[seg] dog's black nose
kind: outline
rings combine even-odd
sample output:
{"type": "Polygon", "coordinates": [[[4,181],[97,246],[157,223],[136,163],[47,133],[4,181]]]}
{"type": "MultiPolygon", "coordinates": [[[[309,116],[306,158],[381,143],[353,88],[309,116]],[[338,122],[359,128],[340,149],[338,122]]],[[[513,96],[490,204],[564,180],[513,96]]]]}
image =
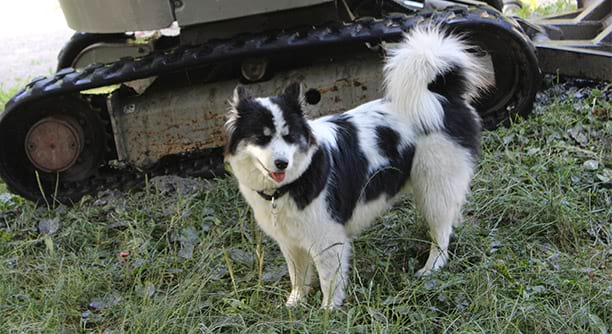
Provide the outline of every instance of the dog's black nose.
{"type": "Polygon", "coordinates": [[[278,159],[274,161],[275,165],[279,170],[283,170],[287,168],[288,164],[289,163],[285,160],[281,159],[278,159]]]}

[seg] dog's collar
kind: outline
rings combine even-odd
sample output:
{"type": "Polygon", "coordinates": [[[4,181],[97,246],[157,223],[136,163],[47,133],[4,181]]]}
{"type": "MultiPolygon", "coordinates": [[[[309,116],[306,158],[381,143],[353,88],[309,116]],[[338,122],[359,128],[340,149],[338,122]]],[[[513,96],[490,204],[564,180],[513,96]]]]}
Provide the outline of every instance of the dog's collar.
{"type": "Polygon", "coordinates": [[[268,201],[276,200],[286,194],[289,190],[289,186],[291,184],[286,185],[276,189],[271,195],[267,194],[263,191],[256,191],[262,198],[268,201]]]}

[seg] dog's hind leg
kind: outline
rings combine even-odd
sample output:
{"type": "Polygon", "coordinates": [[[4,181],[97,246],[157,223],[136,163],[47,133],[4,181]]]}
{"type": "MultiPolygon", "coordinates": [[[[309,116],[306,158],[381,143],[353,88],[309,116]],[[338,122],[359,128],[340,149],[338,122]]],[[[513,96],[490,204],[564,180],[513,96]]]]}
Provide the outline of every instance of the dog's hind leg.
{"type": "Polygon", "coordinates": [[[429,256],[425,265],[417,272],[417,276],[427,274],[444,266],[448,259],[448,246],[453,227],[460,220],[461,210],[469,190],[469,184],[473,174],[473,163],[469,151],[454,142],[443,134],[437,133],[421,138],[417,143],[411,175],[411,179],[416,198],[417,206],[424,216],[427,222],[432,240],[429,256]]]}
{"type": "Polygon", "coordinates": [[[307,250],[305,250],[298,246],[281,245],[280,247],[286,261],[291,281],[292,289],[286,303],[288,307],[296,306],[309,292],[313,274],[314,266],[312,259],[307,250]]]}

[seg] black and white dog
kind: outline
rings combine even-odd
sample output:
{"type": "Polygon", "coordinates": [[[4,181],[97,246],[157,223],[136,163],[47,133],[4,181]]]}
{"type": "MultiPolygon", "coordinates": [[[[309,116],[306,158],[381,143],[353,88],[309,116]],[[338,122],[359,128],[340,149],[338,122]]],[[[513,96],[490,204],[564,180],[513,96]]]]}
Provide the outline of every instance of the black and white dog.
{"type": "Polygon", "coordinates": [[[278,243],[287,263],[292,286],[287,305],[294,305],[304,298],[309,290],[314,268],[317,270],[323,295],[323,307],[341,306],[345,295],[352,239],[392,205],[405,190],[413,189],[417,206],[424,214],[433,240],[428,260],[416,275],[426,274],[445,265],[448,258],[448,246],[453,227],[460,221],[461,208],[466,199],[478,154],[481,128],[479,118],[470,103],[487,84],[481,64],[459,37],[450,35],[435,27],[414,28],[396,50],[391,50],[384,69],[385,97],[362,105],[350,111],[310,120],[305,119],[302,109],[303,98],[300,84],[291,84],[280,95],[271,97],[251,97],[241,86],[235,89],[226,126],[226,159],[239,183],[241,193],[252,208],[258,225],[278,243]]]}

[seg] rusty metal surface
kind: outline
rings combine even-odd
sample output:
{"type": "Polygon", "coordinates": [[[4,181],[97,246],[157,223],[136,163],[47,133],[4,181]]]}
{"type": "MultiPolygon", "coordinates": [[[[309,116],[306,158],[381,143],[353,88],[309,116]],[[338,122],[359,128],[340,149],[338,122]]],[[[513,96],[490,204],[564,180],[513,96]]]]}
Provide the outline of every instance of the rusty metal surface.
{"type": "MultiPolygon", "coordinates": [[[[180,88],[124,99],[119,103],[111,103],[111,118],[119,159],[139,168],[148,168],[164,156],[218,147],[225,143],[222,129],[228,107],[227,101],[238,81],[224,81],[209,84],[180,88]]],[[[357,56],[351,60],[340,63],[326,64],[311,67],[308,71],[277,73],[273,80],[247,85],[248,89],[256,96],[275,95],[291,81],[299,80],[304,83],[305,92],[315,88],[320,94],[320,100],[315,104],[308,104],[305,111],[308,117],[316,117],[324,114],[340,112],[381,96],[381,57],[377,54],[373,53],[369,55],[357,56]]]]}
{"type": "Polygon", "coordinates": [[[27,134],[25,142],[25,149],[28,159],[39,169],[46,172],[60,172],[66,170],[72,166],[77,160],[82,147],[82,139],[83,135],[82,130],[78,123],[69,117],[53,116],[42,119],[33,126],[27,134]]]}

